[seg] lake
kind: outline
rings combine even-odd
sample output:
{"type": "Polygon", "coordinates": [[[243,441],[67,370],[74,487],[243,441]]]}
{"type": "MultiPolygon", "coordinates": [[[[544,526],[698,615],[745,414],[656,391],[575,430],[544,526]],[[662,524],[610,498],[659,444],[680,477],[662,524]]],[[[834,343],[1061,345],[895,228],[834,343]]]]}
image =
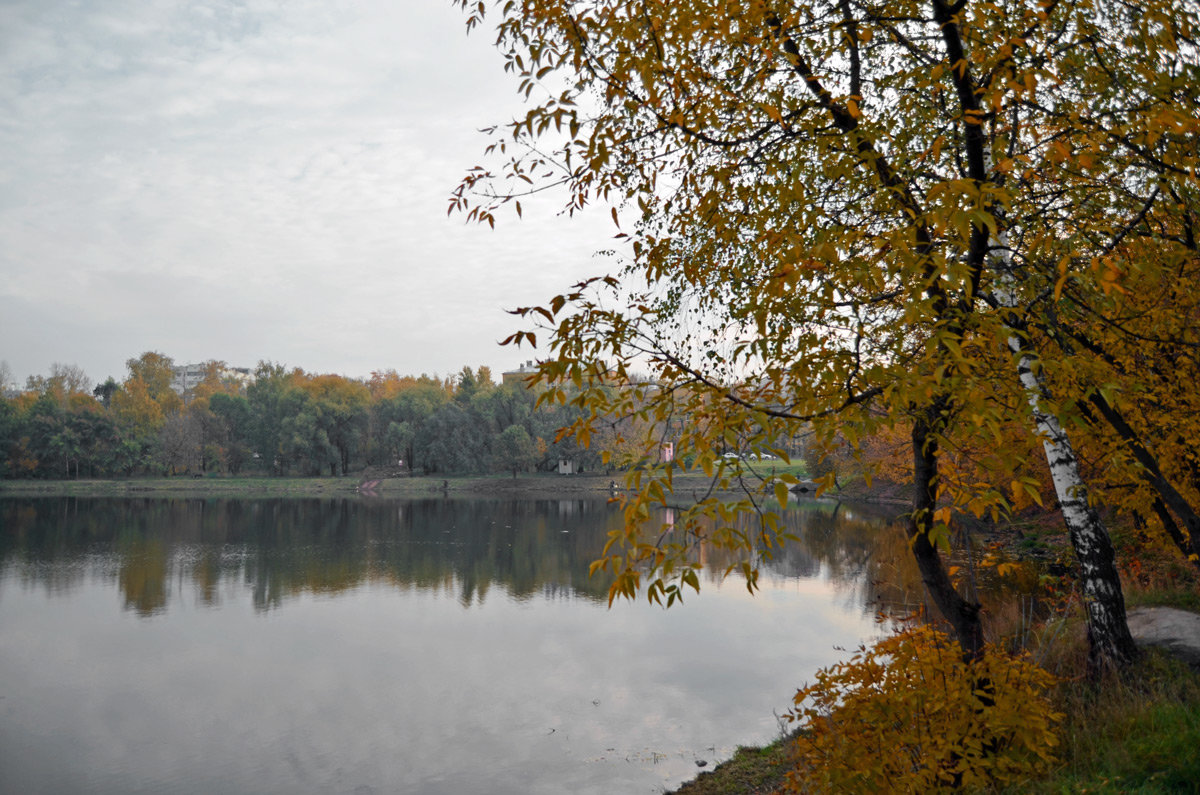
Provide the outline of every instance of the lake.
{"type": "Polygon", "coordinates": [[[874,618],[879,599],[888,600],[872,540],[891,531],[861,509],[809,501],[787,511],[787,525],[802,538],[768,564],[753,597],[740,579],[718,580],[721,559],[709,560],[701,593],[668,610],[644,602],[607,604],[607,580],[587,576],[620,512],[601,500],[0,498],[0,791],[28,793],[657,793],[730,756],[737,744],[770,741],[796,687],[878,631],[874,618]]]}

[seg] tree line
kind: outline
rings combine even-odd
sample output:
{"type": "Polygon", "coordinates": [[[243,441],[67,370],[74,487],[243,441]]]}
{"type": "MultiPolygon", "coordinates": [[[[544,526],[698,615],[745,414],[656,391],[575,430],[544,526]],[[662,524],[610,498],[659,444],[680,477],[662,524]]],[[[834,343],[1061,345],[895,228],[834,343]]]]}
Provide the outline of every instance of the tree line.
{"type": "Polygon", "coordinates": [[[398,375],[394,370],[375,372],[367,379],[315,373],[261,361],[247,380],[232,377],[222,361],[206,362],[202,380],[181,394],[172,389],[174,360],[156,351],[127,361],[128,374],[120,383],[111,377],[95,386],[79,367],[54,364],[48,376],[33,376],[15,396],[0,397],[0,478],[96,478],[153,475],[260,474],[306,476],[340,476],[372,466],[391,474],[519,472],[554,470],[560,458],[570,458],[576,468],[590,469],[600,465],[599,455],[581,447],[574,439],[555,441],[556,429],[572,423],[581,409],[568,406],[537,406],[537,395],[520,383],[496,384],[488,367],[464,368],[452,377],[398,375]]]}

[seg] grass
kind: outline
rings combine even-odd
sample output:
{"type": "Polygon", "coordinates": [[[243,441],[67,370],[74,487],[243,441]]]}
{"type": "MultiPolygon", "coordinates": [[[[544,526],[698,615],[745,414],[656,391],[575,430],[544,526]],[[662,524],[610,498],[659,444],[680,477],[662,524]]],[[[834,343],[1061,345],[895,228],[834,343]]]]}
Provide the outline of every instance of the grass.
{"type": "Polygon", "coordinates": [[[797,460],[785,462],[781,459],[751,459],[743,463],[747,468],[764,477],[784,475],[791,475],[801,480],[807,480],[809,477],[807,469],[803,461],[797,460]]]}
{"type": "Polygon", "coordinates": [[[790,755],[787,738],[783,738],[765,747],[739,747],[733,757],[717,766],[713,771],[703,773],[675,791],[676,795],[767,795],[778,792],[789,769],[790,755]]]}
{"type": "Polygon", "coordinates": [[[164,478],[143,478],[80,480],[48,480],[0,481],[0,495],[11,496],[120,496],[154,494],[158,496],[189,496],[193,495],[234,496],[268,495],[289,496],[331,495],[353,493],[358,483],[354,478],[282,478],[250,476],[246,477],[164,478]]]}
{"type": "Polygon", "coordinates": [[[1126,561],[1122,573],[1122,579],[1126,586],[1126,601],[1128,606],[1168,606],[1200,613],[1200,570],[1182,560],[1181,556],[1173,551],[1145,552],[1138,557],[1127,551],[1119,557],[1126,561]]]}
{"type": "MultiPolygon", "coordinates": [[[[262,475],[228,476],[222,475],[80,480],[0,480],[0,496],[48,496],[102,497],[137,496],[184,497],[199,496],[224,497],[297,496],[353,497],[358,494],[359,484],[367,477],[362,473],[352,473],[341,477],[277,477],[262,475]]],[[[384,479],[369,491],[373,495],[404,498],[423,497],[433,495],[531,497],[609,496],[611,482],[623,487],[622,474],[597,471],[563,477],[554,473],[528,473],[515,478],[506,473],[471,475],[424,475],[384,479]]],[[[675,493],[685,495],[708,491],[712,480],[702,474],[691,473],[674,477],[675,493]]]]}
{"type": "Polygon", "coordinates": [[[1172,607],[1193,612],[1200,613],[1200,591],[1184,592],[1173,590],[1154,589],[1140,593],[1130,598],[1127,602],[1127,607],[1158,606],[1172,607]]]}
{"type": "Polygon", "coordinates": [[[1079,680],[1061,682],[1056,694],[1057,707],[1066,715],[1062,729],[1062,763],[1052,778],[1027,783],[1018,792],[1045,793],[1160,793],[1200,791],[1200,676],[1182,663],[1158,651],[1150,651],[1120,678],[1113,676],[1098,684],[1079,680]]]}

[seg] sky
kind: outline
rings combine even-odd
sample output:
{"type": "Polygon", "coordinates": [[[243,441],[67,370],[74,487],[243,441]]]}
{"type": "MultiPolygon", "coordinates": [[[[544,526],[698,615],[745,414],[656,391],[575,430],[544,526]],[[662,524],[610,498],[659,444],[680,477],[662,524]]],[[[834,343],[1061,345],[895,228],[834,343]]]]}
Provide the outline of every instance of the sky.
{"type": "Polygon", "coordinates": [[[449,195],[469,166],[482,162],[488,138],[478,130],[521,113],[521,101],[487,30],[466,34],[463,13],[448,0],[208,0],[5,0],[0,5],[0,353],[18,384],[58,363],[78,365],[95,381],[126,376],[125,361],[153,349],[183,364],[214,359],[249,368],[262,359],[315,372],[362,377],[375,370],[448,375],[466,366],[488,365],[498,374],[537,354],[496,345],[522,325],[504,310],[546,301],[583,277],[612,270],[613,264],[593,252],[611,246],[614,230],[606,208],[568,219],[551,199],[524,203],[524,220],[502,217],[494,231],[446,214],[449,195]]]}

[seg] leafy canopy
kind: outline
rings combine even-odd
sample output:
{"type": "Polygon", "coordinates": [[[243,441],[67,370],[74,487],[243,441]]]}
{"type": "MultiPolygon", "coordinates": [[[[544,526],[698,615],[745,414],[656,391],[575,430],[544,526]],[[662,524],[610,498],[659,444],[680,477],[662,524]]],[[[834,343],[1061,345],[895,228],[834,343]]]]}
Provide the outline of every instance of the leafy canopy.
{"type": "MultiPolygon", "coordinates": [[[[1138,312],[1129,283],[1161,284],[1195,270],[1200,71],[1194,5],[1180,2],[1129,4],[1108,0],[1045,2],[804,2],[661,0],[461,0],[471,28],[494,23],[497,43],[529,104],[524,115],[493,131],[489,167],[472,169],[451,198],[451,209],[492,225],[501,207],[551,186],[562,190],[568,213],[598,202],[610,202],[625,258],[622,269],[522,312],[548,332],[550,356],[540,365],[542,381],[578,387],[577,404],[590,411],[570,431],[586,443],[609,416],[632,416],[644,431],[632,456],[627,523],[600,564],[617,572],[613,594],[674,598],[695,581],[697,540],[747,551],[744,572],[753,585],[755,559],[782,539],[766,498],[787,499],[787,478],[772,481],[722,457],[726,451],[783,453],[780,441],[809,433],[817,446],[850,445],[893,424],[923,423],[927,449],[977,446],[1003,438],[1005,425],[1029,412],[1009,340],[1018,338],[1022,365],[1051,375],[1067,392],[1040,407],[1070,426],[1087,422],[1079,404],[1098,389],[1121,397],[1117,371],[1092,365],[1151,333],[1176,353],[1195,343],[1179,326],[1151,331],[1176,309],[1168,299],[1138,312]],[[678,517],[672,535],[643,532],[679,470],[698,470],[746,492],[736,505],[705,498],[678,517]],[[662,440],[674,441],[675,459],[662,462],[657,452],[662,440]],[[754,529],[735,519],[746,511],[759,517],[754,529]]],[[[1005,492],[965,481],[938,484],[945,496],[980,513],[1009,508],[1005,492]]],[[[990,465],[1014,474],[1028,467],[1020,447],[996,452],[990,465]]],[[[946,541],[945,514],[923,520],[931,538],[946,541]]],[[[534,330],[517,332],[510,342],[537,344],[534,330]]]]}

